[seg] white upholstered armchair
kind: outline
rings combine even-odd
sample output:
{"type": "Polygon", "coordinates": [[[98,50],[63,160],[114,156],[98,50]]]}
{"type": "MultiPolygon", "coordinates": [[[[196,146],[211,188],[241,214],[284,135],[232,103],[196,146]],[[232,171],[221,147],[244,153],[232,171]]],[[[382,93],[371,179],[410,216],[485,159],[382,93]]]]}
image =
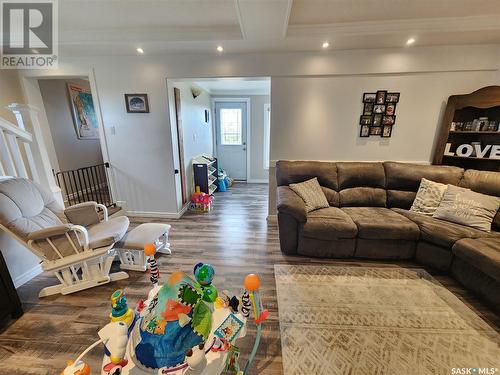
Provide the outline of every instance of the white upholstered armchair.
{"type": "Polygon", "coordinates": [[[52,295],[57,293],[68,294],[112,281],[128,278],[128,273],[123,272],[109,273],[115,253],[113,249],[114,244],[124,237],[129,225],[129,219],[124,216],[108,219],[107,207],[93,202],[86,202],[63,209],[55,200],[52,194],[31,180],[19,178],[0,179],[0,228],[16,239],[42,259],[43,270],[54,272],[60,284],[44,288],[39,292],[40,297],[52,295]],[[97,209],[102,209],[102,221],[97,209]]]}

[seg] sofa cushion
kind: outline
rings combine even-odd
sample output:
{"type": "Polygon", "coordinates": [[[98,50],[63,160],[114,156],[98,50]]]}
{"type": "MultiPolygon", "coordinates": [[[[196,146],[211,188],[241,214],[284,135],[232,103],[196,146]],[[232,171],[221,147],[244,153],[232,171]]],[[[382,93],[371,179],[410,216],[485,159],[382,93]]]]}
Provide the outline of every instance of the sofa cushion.
{"type": "Polygon", "coordinates": [[[500,237],[495,237],[493,238],[463,239],[456,242],[452,249],[454,255],[469,263],[491,277],[500,282],[500,237]]]}
{"type": "Polygon", "coordinates": [[[444,184],[451,184],[458,185],[463,175],[464,169],[452,166],[413,164],[409,163],[389,162],[384,162],[383,164],[386,175],[386,187],[390,189],[416,192],[420,185],[421,179],[425,178],[432,181],[444,184]]]}
{"type": "Polygon", "coordinates": [[[387,195],[387,207],[395,207],[408,209],[411,207],[422,178],[441,183],[458,185],[463,174],[463,169],[452,166],[439,166],[415,164],[392,162],[384,162],[383,165],[385,170],[387,195]]]}
{"type": "Polygon", "coordinates": [[[340,209],[352,218],[358,229],[358,237],[366,239],[384,239],[407,240],[418,240],[419,236],[419,229],[417,225],[405,217],[389,209],[381,207],[348,207],[340,209]]]}
{"type": "Polygon", "coordinates": [[[432,217],[449,221],[467,226],[485,231],[490,232],[493,220],[500,206],[500,198],[479,193],[473,191],[468,189],[459,187],[453,185],[449,185],[439,206],[432,217]]]}
{"type": "Polygon", "coordinates": [[[364,187],[385,188],[385,175],[382,163],[352,162],[337,162],[338,185],[340,190],[350,188],[364,187]]]}
{"type": "Polygon", "coordinates": [[[348,188],[340,191],[339,196],[339,201],[340,207],[385,207],[386,201],[386,191],[380,188],[362,187],[358,187],[356,188],[348,188]]]}
{"type": "Polygon", "coordinates": [[[439,206],[444,195],[447,189],[447,185],[439,183],[422,178],[417,194],[413,203],[410,209],[410,211],[423,214],[431,217],[439,206]]]}
{"type": "Polygon", "coordinates": [[[309,180],[312,178],[317,177],[320,185],[336,191],[338,190],[337,177],[337,168],[336,163],[328,162],[306,161],[285,161],[281,160],[276,163],[276,175],[277,185],[280,186],[288,185],[292,183],[297,183],[309,180]]]}
{"type": "Polygon", "coordinates": [[[392,210],[406,217],[417,224],[420,230],[420,235],[421,239],[446,248],[451,249],[455,242],[464,238],[470,238],[491,237],[493,234],[458,224],[449,222],[406,210],[397,208],[393,208],[392,210]]]}
{"type": "MultiPolygon", "coordinates": [[[[484,171],[469,169],[471,170],[466,170],[461,181],[460,182],[459,186],[467,188],[479,193],[500,197],[500,173],[491,171],[484,171]]],[[[495,216],[493,222],[492,229],[500,232],[500,209],[495,216]]]]}
{"type": "Polygon", "coordinates": [[[294,191],[297,195],[301,197],[305,204],[307,213],[318,209],[325,208],[329,207],[329,203],[316,177],[311,179],[304,182],[291,184],[289,185],[290,189],[294,191]]]}
{"type": "Polygon", "coordinates": [[[307,222],[301,225],[301,235],[306,237],[325,240],[346,239],[357,237],[357,227],[351,218],[339,208],[333,207],[329,207],[310,212],[307,217],[307,222]]]}

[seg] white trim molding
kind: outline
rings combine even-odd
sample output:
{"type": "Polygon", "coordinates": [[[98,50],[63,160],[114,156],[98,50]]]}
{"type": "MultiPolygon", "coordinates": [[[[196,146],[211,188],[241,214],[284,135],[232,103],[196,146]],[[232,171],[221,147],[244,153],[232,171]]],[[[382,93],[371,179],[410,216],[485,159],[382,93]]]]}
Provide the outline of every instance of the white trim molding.
{"type": "Polygon", "coordinates": [[[34,278],[35,277],[42,273],[43,271],[41,264],[38,264],[33,267],[15,278],[13,281],[14,285],[16,289],[23,285],[34,278]]]}
{"type": "Polygon", "coordinates": [[[175,213],[167,212],[140,211],[130,210],[131,211],[126,211],[126,216],[137,217],[163,218],[168,219],[180,219],[184,214],[187,210],[189,206],[189,203],[186,203],[179,212],[175,213]]]}

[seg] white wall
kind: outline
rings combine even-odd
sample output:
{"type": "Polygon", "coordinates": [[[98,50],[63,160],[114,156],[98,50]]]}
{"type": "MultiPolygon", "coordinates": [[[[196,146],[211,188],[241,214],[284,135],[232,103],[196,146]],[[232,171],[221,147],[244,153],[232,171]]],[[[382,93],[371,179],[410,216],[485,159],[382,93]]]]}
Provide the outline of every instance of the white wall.
{"type": "Polygon", "coordinates": [[[249,182],[265,182],[268,178],[268,170],[264,169],[264,147],[263,143],[264,137],[264,104],[270,104],[270,95],[212,95],[212,98],[250,98],[250,143],[250,165],[249,182]]]}
{"type": "Polygon", "coordinates": [[[271,160],[288,159],[336,160],[342,161],[359,160],[391,160],[429,162],[432,156],[434,139],[449,95],[467,93],[494,83],[496,71],[486,71],[484,72],[453,72],[355,76],[303,78],[281,77],[272,79],[272,90],[271,137],[272,141],[271,160]],[[377,137],[359,138],[359,118],[362,113],[362,92],[374,92],[378,90],[401,92],[400,100],[396,108],[396,122],[390,139],[377,137]]]}
{"type": "Polygon", "coordinates": [[[39,80],[39,85],[50,129],[52,139],[57,157],[59,169],[63,171],[66,170],[71,170],[103,163],[102,154],[99,139],[78,139],[70,106],[67,85],[69,83],[73,83],[85,88],[90,91],[90,85],[87,80],[77,79],[70,80],[56,79],[39,80]]]}
{"type": "Polygon", "coordinates": [[[17,71],[13,70],[4,70],[0,70],[0,116],[10,122],[16,124],[15,116],[13,115],[11,111],[5,108],[8,104],[15,103],[24,103],[24,97],[21,88],[17,71]]]}
{"type": "Polygon", "coordinates": [[[272,76],[272,115],[271,158],[323,158],[331,159],[349,155],[358,159],[402,158],[397,153],[402,152],[405,159],[430,159],[430,143],[434,135],[441,108],[449,93],[469,92],[486,84],[498,83],[499,45],[474,45],[338,51],[310,53],[198,54],[174,54],[166,56],[61,57],[58,71],[22,71],[25,76],[56,76],[65,75],[80,76],[95,72],[96,83],[106,131],[106,140],[110,161],[116,175],[118,200],[126,201],[129,209],[142,212],[175,213],[180,210],[178,189],[179,180],[173,172],[178,166],[171,132],[165,79],[211,77],[272,76]],[[352,119],[360,115],[360,94],[366,89],[372,90],[380,87],[400,88],[402,100],[398,113],[398,129],[387,145],[368,140],[366,145],[358,144],[355,137],[360,127],[352,119]],[[144,92],[149,94],[151,114],[126,114],[123,93],[144,92]],[[307,131],[314,108],[322,114],[315,115],[315,127],[325,130],[330,139],[322,134],[320,150],[299,132],[292,115],[298,115],[307,131]],[[418,111],[410,108],[418,108],[426,120],[422,125],[429,133],[419,140],[424,144],[416,146],[411,136],[424,131],[412,128],[417,122],[411,119],[418,111]],[[311,96],[311,91],[320,84],[317,78],[326,78],[330,88],[334,86],[334,92],[322,98],[311,96]],[[342,115],[328,98],[333,98],[346,106],[342,115]],[[286,91],[285,87],[303,89],[305,93],[286,91]],[[345,138],[349,148],[339,144],[339,137],[345,138]],[[420,78],[428,83],[427,88],[417,82],[420,78]],[[333,147],[338,145],[345,153],[334,151],[333,147]],[[293,127],[287,129],[285,121],[292,121],[293,127]],[[284,134],[280,129],[293,130],[291,134],[284,134]],[[417,151],[407,152],[406,148],[417,148],[417,151]],[[338,90],[346,91],[345,100],[338,90]],[[112,125],[116,130],[116,134],[110,134],[112,125]],[[300,112],[302,107],[307,108],[307,112],[300,112]]]}
{"type": "Polygon", "coordinates": [[[184,159],[186,182],[188,196],[188,200],[194,190],[193,173],[192,162],[193,158],[202,154],[209,155],[213,155],[212,115],[209,115],[209,122],[205,124],[205,110],[211,111],[210,95],[205,91],[199,88],[201,93],[198,97],[194,98],[191,92],[192,83],[186,82],[174,82],[170,85],[169,81],[169,87],[172,91],[175,87],[180,89],[181,101],[181,113],[183,133],[184,159]]]}
{"type": "MultiPolygon", "coordinates": [[[[17,288],[32,277],[40,272],[39,259],[23,246],[4,233],[0,231],[0,250],[5,260],[11,276],[17,288]]],[[[24,103],[24,97],[22,93],[17,71],[9,70],[0,70],[0,116],[12,123],[17,125],[15,118],[11,112],[3,107],[12,103],[24,103]]]]}

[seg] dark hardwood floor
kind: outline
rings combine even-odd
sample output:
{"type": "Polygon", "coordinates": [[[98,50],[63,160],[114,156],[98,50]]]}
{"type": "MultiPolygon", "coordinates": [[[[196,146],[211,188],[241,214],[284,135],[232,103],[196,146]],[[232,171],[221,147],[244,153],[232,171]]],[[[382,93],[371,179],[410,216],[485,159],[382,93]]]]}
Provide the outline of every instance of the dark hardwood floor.
{"type": "MultiPolygon", "coordinates": [[[[216,194],[213,212],[207,214],[187,213],[179,220],[168,220],[172,227],[170,239],[173,255],[160,255],[158,259],[163,281],[172,271],[180,269],[191,273],[193,265],[200,261],[212,263],[217,273],[213,284],[221,290],[226,289],[234,293],[241,293],[243,276],[251,272],[261,274],[263,283],[262,292],[264,306],[270,310],[270,319],[264,324],[262,340],[252,374],[282,374],[278,311],[273,266],[277,263],[325,263],[357,266],[416,267],[413,263],[404,262],[390,263],[362,261],[339,261],[283,256],[279,249],[277,224],[267,224],[267,185],[251,184],[237,184],[226,192],[216,194]]],[[[0,375],[41,374],[59,374],[67,360],[73,359],[86,347],[97,339],[97,331],[108,322],[110,309],[109,298],[114,290],[124,287],[131,307],[141,298],[145,298],[150,287],[149,276],[145,273],[131,271],[129,279],[66,296],[60,295],[38,299],[38,292],[42,287],[55,283],[55,278],[50,274],[44,273],[18,289],[25,311],[24,317],[4,323],[0,331],[0,375]]],[[[496,330],[500,327],[499,319],[492,311],[448,276],[434,273],[434,277],[461,299],[496,330]]],[[[246,338],[238,342],[243,354],[240,362],[243,366],[253,343],[253,329],[250,329],[246,338]]],[[[99,348],[87,360],[93,369],[93,374],[98,374],[102,352],[99,348]]],[[[148,221],[162,221],[139,218],[134,218],[132,226],[148,221]]]]}

